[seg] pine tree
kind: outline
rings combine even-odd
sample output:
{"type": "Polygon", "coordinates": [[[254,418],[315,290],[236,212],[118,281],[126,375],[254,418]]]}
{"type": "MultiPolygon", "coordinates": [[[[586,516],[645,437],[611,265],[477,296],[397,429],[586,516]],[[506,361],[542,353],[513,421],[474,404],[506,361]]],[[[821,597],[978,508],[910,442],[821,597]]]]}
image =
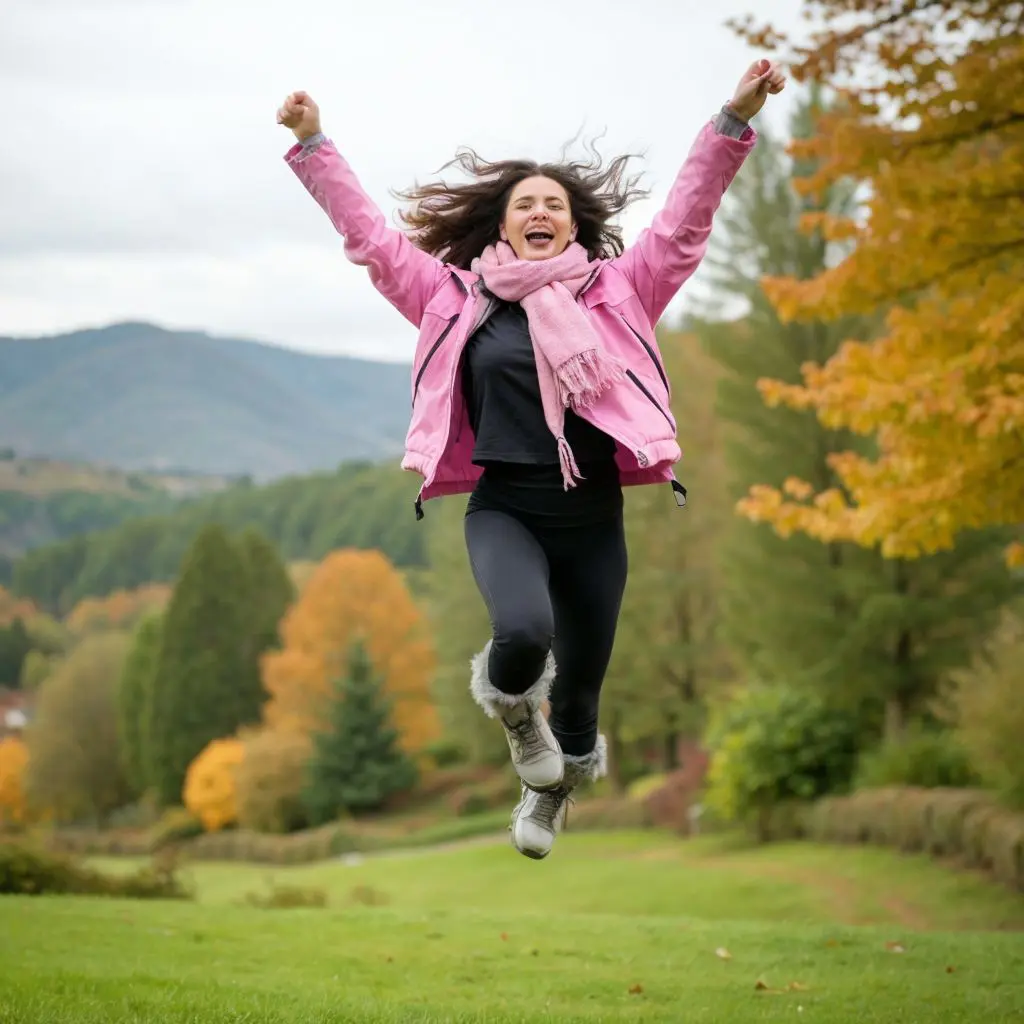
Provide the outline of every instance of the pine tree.
{"type": "MultiPolygon", "coordinates": [[[[800,533],[784,539],[766,525],[734,517],[721,553],[726,589],[723,607],[725,636],[750,677],[813,686],[861,712],[866,729],[898,735],[908,718],[923,711],[947,669],[964,663],[976,637],[985,633],[1013,587],[1000,555],[1005,542],[991,533],[964,534],[954,552],[911,562],[883,558],[879,552],[847,543],[822,543],[800,533]]],[[[739,322],[695,322],[709,350],[729,372],[719,388],[719,413],[728,421],[726,455],[733,500],[742,499],[754,483],[782,487],[790,476],[809,482],[819,492],[838,484],[828,459],[836,451],[869,451],[872,440],[827,428],[810,412],[768,407],[756,389],[759,378],[800,381],[802,363],[825,361],[847,337],[871,337],[881,318],[847,318],[840,322],[782,322],[760,288],[763,275],[786,275],[803,279],[819,274],[838,254],[820,237],[797,232],[800,216],[819,211],[842,215],[854,209],[854,189],[836,185],[821,196],[800,197],[792,187],[792,175],[807,170],[786,160],[782,144],[763,131],[757,148],[729,193],[719,237],[708,263],[717,298],[743,296],[750,309],[739,322]]],[[[814,92],[795,114],[792,131],[798,137],[809,135],[819,100],[814,92]]]]}
{"type": "Polygon", "coordinates": [[[326,716],[328,728],[314,735],[314,748],[309,767],[304,800],[312,825],[321,824],[334,819],[344,811],[365,811],[379,808],[390,795],[412,788],[416,780],[416,769],[412,760],[399,748],[397,731],[390,723],[390,710],[363,644],[357,640],[351,647],[347,672],[336,684],[326,716]]]}
{"type": "Polygon", "coordinates": [[[262,697],[245,658],[249,635],[246,593],[249,575],[237,547],[219,525],[210,524],[197,534],[182,563],[181,572],[165,614],[162,640],[155,673],[149,727],[152,781],[162,805],[179,804],[187,767],[211,740],[233,735],[240,726],[259,722],[262,697]]]}
{"type": "Polygon", "coordinates": [[[286,567],[273,543],[255,527],[249,527],[239,536],[237,544],[246,572],[245,600],[246,604],[245,615],[249,633],[242,654],[250,677],[248,685],[258,694],[261,706],[267,697],[262,680],[260,661],[266,651],[280,648],[281,644],[279,629],[282,618],[295,596],[295,589],[286,567]]]}
{"type": "Polygon", "coordinates": [[[152,784],[149,735],[154,684],[162,630],[162,615],[152,614],[142,620],[134,631],[131,647],[122,668],[118,693],[118,720],[121,755],[126,776],[138,794],[144,793],[152,784]]]}

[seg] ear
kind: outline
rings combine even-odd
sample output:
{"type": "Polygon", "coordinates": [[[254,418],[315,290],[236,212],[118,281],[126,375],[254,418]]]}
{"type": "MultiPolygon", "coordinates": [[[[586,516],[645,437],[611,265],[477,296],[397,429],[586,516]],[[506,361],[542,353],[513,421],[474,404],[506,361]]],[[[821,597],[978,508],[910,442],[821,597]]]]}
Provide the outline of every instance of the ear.
{"type": "Polygon", "coordinates": [[[575,241],[578,231],[578,227],[577,222],[573,221],[569,237],[570,242],[575,241]]]}
{"type": "Polygon", "coordinates": [[[502,221],[499,226],[499,235],[501,240],[507,242],[508,240],[507,234],[504,221],[502,221]]]}

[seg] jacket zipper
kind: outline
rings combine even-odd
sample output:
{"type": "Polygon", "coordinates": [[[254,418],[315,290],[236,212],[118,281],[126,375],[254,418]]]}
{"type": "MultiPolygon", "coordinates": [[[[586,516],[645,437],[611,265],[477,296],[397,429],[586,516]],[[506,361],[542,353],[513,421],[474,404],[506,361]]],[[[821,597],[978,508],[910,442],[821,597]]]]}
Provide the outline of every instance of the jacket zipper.
{"type": "Polygon", "coordinates": [[[458,313],[450,318],[445,328],[432,346],[424,360],[417,374],[414,386],[414,392],[412,400],[412,404],[414,407],[421,380],[431,360],[439,348],[458,321],[461,314],[458,313]]]}
{"type": "MultiPolygon", "coordinates": [[[[421,380],[429,364],[436,352],[454,327],[461,315],[461,311],[450,318],[446,327],[432,346],[418,372],[414,384],[412,403],[414,407],[421,380]]],[[[459,277],[453,273],[452,278],[465,295],[467,291],[465,285],[459,277]]]]}
{"type": "Polygon", "coordinates": [[[653,349],[650,345],[634,327],[630,324],[620,314],[620,318],[640,342],[643,346],[658,372],[666,391],[670,393],[671,389],[665,371],[657,358],[653,349]]]}
{"type": "Polygon", "coordinates": [[[626,374],[635,385],[662,414],[670,426],[674,426],[671,418],[661,405],[644,384],[640,380],[632,370],[627,370],[626,374]]]}

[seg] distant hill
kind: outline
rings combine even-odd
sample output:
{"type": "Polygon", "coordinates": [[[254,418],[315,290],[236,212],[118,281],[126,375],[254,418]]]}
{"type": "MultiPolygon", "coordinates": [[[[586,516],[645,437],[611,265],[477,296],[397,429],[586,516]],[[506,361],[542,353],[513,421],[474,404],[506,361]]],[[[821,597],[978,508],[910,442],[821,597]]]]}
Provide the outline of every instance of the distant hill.
{"type": "Polygon", "coordinates": [[[175,471],[234,476],[247,475],[258,481],[330,469],[347,460],[398,458],[409,417],[410,366],[335,356],[317,356],[244,340],[212,337],[204,333],[168,331],[147,323],[123,323],[49,338],[0,338],[0,448],[12,448],[20,455],[103,463],[126,470],[175,471]]]}

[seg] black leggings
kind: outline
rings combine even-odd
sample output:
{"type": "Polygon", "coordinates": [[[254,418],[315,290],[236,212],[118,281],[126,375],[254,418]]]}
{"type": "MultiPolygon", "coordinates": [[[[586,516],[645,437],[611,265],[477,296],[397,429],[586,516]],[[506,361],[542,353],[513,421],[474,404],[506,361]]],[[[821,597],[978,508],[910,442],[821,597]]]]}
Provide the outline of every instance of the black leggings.
{"type": "Polygon", "coordinates": [[[523,693],[538,679],[549,651],[553,651],[557,674],[550,694],[551,728],[564,753],[575,757],[590,753],[596,746],[600,692],[613,647],[628,567],[620,491],[599,482],[600,493],[590,497],[584,492],[567,501],[558,478],[558,499],[549,489],[541,493],[495,486],[485,479],[471,500],[465,521],[465,535],[471,568],[490,615],[493,637],[488,669],[492,685],[509,694],[523,693]],[[565,506],[552,506],[559,499],[565,506]]]}

